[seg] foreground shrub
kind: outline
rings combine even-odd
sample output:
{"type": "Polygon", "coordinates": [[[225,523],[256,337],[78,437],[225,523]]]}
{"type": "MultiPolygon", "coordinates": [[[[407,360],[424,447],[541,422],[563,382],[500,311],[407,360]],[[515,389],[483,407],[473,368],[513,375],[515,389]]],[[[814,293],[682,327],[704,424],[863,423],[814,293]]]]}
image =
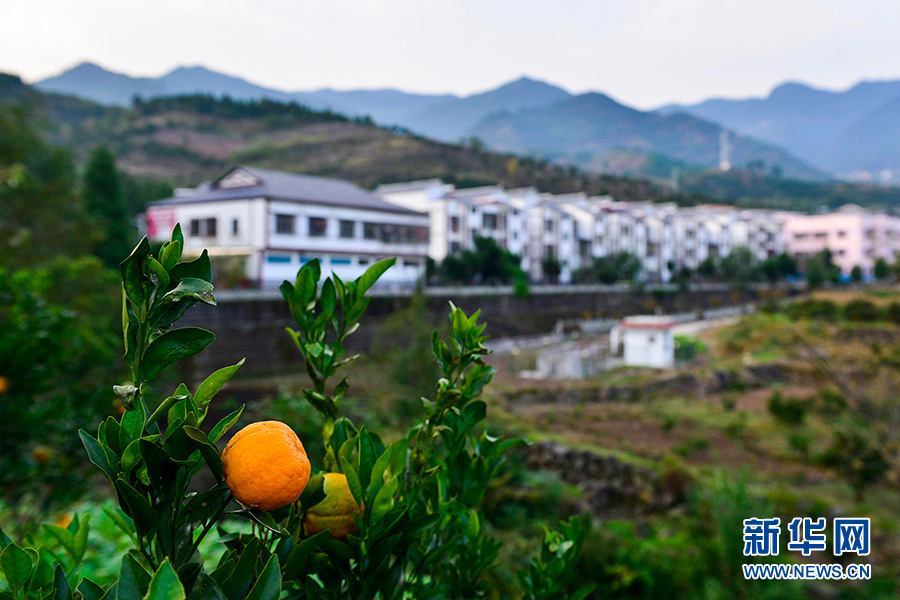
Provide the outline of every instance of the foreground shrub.
{"type": "MultiPolygon", "coordinates": [[[[280,287],[298,328],[289,330],[313,387],[302,392],[322,420],[323,460],[302,490],[276,488],[257,497],[252,471],[238,467],[238,481],[226,476],[218,444],[240,417],[240,408],[210,427],[205,421],[215,396],[240,368],[240,363],[216,371],[192,391],[183,383],[166,399],[150,399],[148,385],[168,367],[201,351],[215,339],[213,333],[197,327],[173,327],[195,303],[215,305],[207,252],[191,262],[181,262],[184,241],[179,227],[154,256],[145,237],[121,266],[123,290],[122,322],[130,383],[113,388],[126,409],[120,419],[106,418],[95,435],[79,432],[90,459],[112,484],[121,510],[111,514],[135,545],[122,559],[118,581],[106,589],[78,575],[88,526],[78,519],[55,530],[70,556],[64,561],[49,548],[23,548],[0,532],[0,561],[12,596],[18,599],[99,600],[113,592],[120,600],[267,600],[317,598],[476,598],[489,594],[487,577],[493,569],[502,543],[487,534],[481,509],[486,491],[507,450],[524,442],[490,436],[483,427],[487,406],[479,397],[495,371],[484,362],[485,325],[451,304],[450,337],[433,336],[431,346],[441,374],[431,398],[422,398],[422,413],[407,433],[388,445],[365,425],[358,426],[340,411],[349,384],[346,376],[335,383],[336,374],[357,357],[344,354],[345,339],[356,331],[369,301],[365,294],[395,261],[379,261],[355,281],[345,283],[335,275],[322,281],[318,260],[304,264],[295,281],[280,287]],[[216,565],[204,559],[200,544],[213,529],[222,536],[224,551],[216,565]],[[226,515],[252,522],[252,532],[228,532],[226,515]],[[249,506],[238,502],[231,490],[236,489],[249,506]]],[[[576,563],[588,531],[577,517],[557,531],[546,531],[540,552],[518,576],[525,599],[584,598],[594,586],[573,590],[576,563]]],[[[281,471],[286,465],[259,462],[270,451],[249,444],[254,465],[281,471]]],[[[245,454],[252,433],[244,433],[225,459],[233,462],[232,452],[245,454]]],[[[249,426],[253,432],[283,427],[264,423],[249,426]]],[[[293,451],[307,455],[291,437],[293,451]]]]}

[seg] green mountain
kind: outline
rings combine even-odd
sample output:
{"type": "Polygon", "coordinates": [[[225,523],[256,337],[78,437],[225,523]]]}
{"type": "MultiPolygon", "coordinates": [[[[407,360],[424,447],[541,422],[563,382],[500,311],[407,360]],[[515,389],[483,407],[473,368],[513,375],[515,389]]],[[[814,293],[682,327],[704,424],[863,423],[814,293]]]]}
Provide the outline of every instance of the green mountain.
{"type": "Polygon", "coordinates": [[[57,144],[70,146],[81,161],[97,145],[107,145],[116,155],[120,166],[131,175],[169,181],[176,185],[193,185],[216,176],[235,162],[275,169],[342,178],[370,188],[382,183],[438,177],[461,186],[500,183],[509,187],[537,186],[541,190],[560,193],[583,191],[592,194],[612,193],[623,199],[642,200],[660,197],[665,191],[651,182],[611,176],[582,173],[547,161],[487,151],[477,144],[461,145],[436,142],[401,129],[380,127],[366,119],[355,119],[327,111],[317,111],[301,105],[264,100],[243,102],[204,96],[185,96],[139,101],[132,107],[105,106],[68,95],[42,92],[21,82],[18,77],[0,74],[0,100],[23,103],[47,116],[47,135],[57,144]]]}

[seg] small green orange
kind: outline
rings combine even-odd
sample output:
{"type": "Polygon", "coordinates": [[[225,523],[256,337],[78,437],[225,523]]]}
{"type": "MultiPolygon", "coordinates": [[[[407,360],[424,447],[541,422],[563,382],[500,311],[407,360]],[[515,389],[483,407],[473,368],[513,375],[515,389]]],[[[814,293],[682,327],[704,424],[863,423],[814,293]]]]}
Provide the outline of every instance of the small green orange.
{"type": "Polygon", "coordinates": [[[308,510],[303,524],[307,535],[312,535],[330,529],[331,537],[345,541],[348,535],[357,533],[358,529],[355,516],[360,513],[360,509],[349,488],[345,474],[339,473],[325,473],[324,478],[323,489],[326,495],[324,499],[308,510]]]}

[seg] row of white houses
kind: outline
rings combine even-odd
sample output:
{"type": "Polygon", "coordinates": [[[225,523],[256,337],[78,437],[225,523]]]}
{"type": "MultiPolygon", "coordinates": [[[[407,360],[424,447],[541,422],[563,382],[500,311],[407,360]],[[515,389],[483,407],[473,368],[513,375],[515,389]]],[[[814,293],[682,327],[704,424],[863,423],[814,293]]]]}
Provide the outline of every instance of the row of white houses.
{"type": "Polygon", "coordinates": [[[552,195],[530,188],[508,190],[498,186],[461,189],[437,179],[385,185],[371,193],[346,181],[237,166],[217,179],[194,188],[177,190],[174,197],[150,204],[146,216],[148,234],[153,241],[167,239],[176,221],[182,224],[188,253],[198,253],[206,247],[215,261],[228,259],[239,267],[240,279],[249,284],[275,288],[285,279],[292,279],[301,265],[314,258],[346,280],[360,275],[374,260],[397,256],[397,266],[386,273],[381,285],[412,286],[423,277],[427,256],[440,263],[446,256],[474,246],[475,237],[489,237],[522,258],[522,267],[534,282],[547,280],[544,268],[548,258],[559,262],[561,283],[571,282],[572,272],[599,257],[624,250],[640,257],[644,279],[667,282],[675,270],[684,266],[694,269],[709,256],[726,255],[736,246],[748,246],[760,260],[783,252],[782,214],[758,210],[740,210],[725,206],[678,207],[668,203],[623,203],[606,196],[590,197],[583,194],[552,195]]]}
{"type": "Polygon", "coordinates": [[[618,252],[629,252],[639,257],[643,265],[643,277],[649,281],[668,282],[675,270],[685,267],[696,269],[707,257],[724,256],[737,246],[747,246],[760,261],[784,252],[783,224],[784,213],[762,210],[739,209],[715,204],[682,209],[671,203],[619,203],[609,196],[588,196],[582,193],[555,195],[528,188],[508,190],[495,186],[457,190],[453,185],[434,179],[381,186],[375,191],[389,202],[429,215],[429,256],[439,262],[449,254],[471,247],[476,236],[492,237],[506,248],[522,257],[522,267],[534,281],[546,280],[543,268],[546,258],[556,259],[561,267],[560,282],[570,282],[574,270],[588,265],[595,258],[618,252]]]}

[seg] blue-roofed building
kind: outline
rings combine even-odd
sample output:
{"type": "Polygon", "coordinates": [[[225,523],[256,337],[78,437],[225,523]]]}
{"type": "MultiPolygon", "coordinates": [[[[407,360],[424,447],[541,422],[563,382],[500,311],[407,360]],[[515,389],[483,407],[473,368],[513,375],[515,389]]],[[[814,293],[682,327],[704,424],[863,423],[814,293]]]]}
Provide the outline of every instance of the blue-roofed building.
{"type": "Polygon", "coordinates": [[[148,236],[153,242],[168,239],[175,224],[180,222],[184,233],[186,255],[199,254],[204,248],[208,249],[219,285],[251,285],[266,288],[276,288],[284,279],[293,280],[300,266],[311,259],[318,258],[326,275],[331,270],[346,280],[356,278],[378,259],[396,257],[398,263],[381,278],[380,285],[397,287],[412,286],[424,276],[428,242],[428,217],[424,214],[386,202],[377,194],[341,180],[236,165],[216,180],[193,188],[177,190],[173,197],[151,203],[146,214],[148,236]]]}

